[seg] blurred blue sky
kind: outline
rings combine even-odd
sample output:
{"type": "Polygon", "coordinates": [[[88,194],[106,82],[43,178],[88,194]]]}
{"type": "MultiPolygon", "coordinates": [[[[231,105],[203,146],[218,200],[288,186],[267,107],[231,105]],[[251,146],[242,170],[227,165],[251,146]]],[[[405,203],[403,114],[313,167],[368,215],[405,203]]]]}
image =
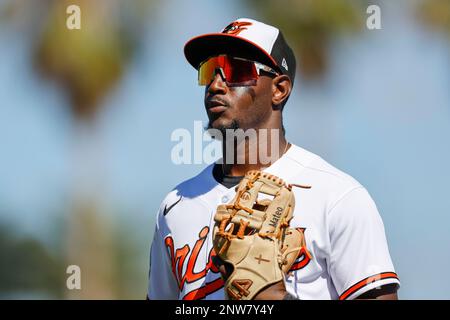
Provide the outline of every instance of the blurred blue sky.
{"type": "MultiPolygon", "coordinates": [[[[294,93],[286,107],[284,117],[288,140],[318,154],[365,185],[375,200],[384,221],[392,257],[402,283],[400,298],[413,299],[450,299],[450,200],[448,182],[450,178],[450,90],[450,44],[445,35],[428,31],[414,20],[410,2],[404,1],[386,1],[382,7],[382,30],[366,31],[356,36],[336,40],[331,46],[330,70],[323,82],[306,83],[299,75],[294,93]]],[[[185,61],[182,49],[187,39],[198,34],[219,30],[237,17],[259,18],[237,1],[222,2],[169,0],[161,3],[161,12],[148,23],[141,48],[118,87],[106,98],[93,133],[102,148],[92,154],[99,155],[102,179],[96,187],[101,190],[105,208],[118,219],[125,221],[143,235],[142,249],[147,251],[153,230],[154,216],[164,195],[179,182],[197,173],[204,165],[173,165],[170,158],[170,152],[175,143],[170,141],[171,132],[178,127],[192,131],[195,120],[206,120],[202,104],[203,88],[196,86],[196,73],[185,61]]],[[[55,224],[67,215],[70,191],[77,176],[85,173],[76,171],[72,152],[77,143],[73,136],[84,139],[80,132],[88,129],[78,127],[71,121],[67,99],[54,84],[44,81],[33,72],[30,61],[30,43],[13,28],[3,24],[0,30],[0,216],[23,232],[32,234],[44,240],[55,224]]]]}

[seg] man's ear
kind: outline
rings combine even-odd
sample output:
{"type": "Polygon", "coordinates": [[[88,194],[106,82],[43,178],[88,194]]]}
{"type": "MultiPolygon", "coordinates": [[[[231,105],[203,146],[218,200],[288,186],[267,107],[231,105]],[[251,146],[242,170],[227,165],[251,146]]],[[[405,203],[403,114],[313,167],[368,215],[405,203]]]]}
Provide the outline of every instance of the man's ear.
{"type": "Polygon", "coordinates": [[[290,79],[287,75],[280,75],[273,78],[272,85],[272,104],[275,110],[281,109],[284,105],[284,103],[288,98],[291,92],[292,88],[292,83],[290,79]]]}

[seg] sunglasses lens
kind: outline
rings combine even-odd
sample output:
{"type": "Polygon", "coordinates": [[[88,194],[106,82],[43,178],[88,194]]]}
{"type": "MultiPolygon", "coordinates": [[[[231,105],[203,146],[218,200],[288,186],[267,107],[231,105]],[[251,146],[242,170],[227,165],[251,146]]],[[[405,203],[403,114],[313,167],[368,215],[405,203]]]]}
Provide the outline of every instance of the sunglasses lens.
{"type": "Polygon", "coordinates": [[[218,56],[216,57],[212,57],[201,64],[198,71],[198,81],[199,85],[209,85],[214,79],[218,70],[221,70],[222,74],[225,78],[226,83],[230,86],[247,85],[255,85],[258,77],[256,68],[253,62],[245,60],[223,56],[218,56]]]}
{"type": "Polygon", "coordinates": [[[255,84],[258,77],[255,65],[252,61],[245,60],[233,58],[229,58],[230,63],[228,65],[229,71],[225,71],[225,75],[227,82],[231,85],[251,85],[255,84]]]}
{"type": "Polygon", "coordinates": [[[223,60],[223,57],[219,56],[220,57],[214,57],[210,58],[202,63],[201,64],[198,70],[198,81],[199,85],[209,85],[214,78],[216,73],[217,68],[222,68],[223,60]]]}

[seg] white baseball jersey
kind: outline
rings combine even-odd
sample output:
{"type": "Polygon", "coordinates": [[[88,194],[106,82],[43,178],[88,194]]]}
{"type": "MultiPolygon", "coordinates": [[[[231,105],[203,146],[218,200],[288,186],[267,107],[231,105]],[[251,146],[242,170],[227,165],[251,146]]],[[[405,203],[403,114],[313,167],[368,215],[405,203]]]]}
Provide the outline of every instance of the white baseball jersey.
{"type": "MultiPolygon", "coordinates": [[[[385,284],[399,284],[389,253],[383,223],[374,202],[364,187],[353,178],[335,168],[318,156],[293,144],[284,155],[264,171],[280,177],[288,183],[310,185],[312,189],[293,188],[296,204],[291,227],[303,228],[310,257],[302,251],[298,257],[285,281],[287,292],[299,299],[352,299],[370,290],[385,284]]],[[[235,195],[234,187],[227,188],[213,177],[213,163],[196,176],[178,185],[164,200],[157,215],[155,232],[151,250],[148,295],[149,299],[225,299],[222,279],[211,258],[215,253],[212,246],[213,217],[219,204],[228,203],[235,195]]]]}

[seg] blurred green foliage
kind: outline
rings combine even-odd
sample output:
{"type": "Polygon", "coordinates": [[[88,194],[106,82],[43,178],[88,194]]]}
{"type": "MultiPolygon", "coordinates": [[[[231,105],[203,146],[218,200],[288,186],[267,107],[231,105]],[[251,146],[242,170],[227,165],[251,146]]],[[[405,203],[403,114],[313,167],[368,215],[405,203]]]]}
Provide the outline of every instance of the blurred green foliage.
{"type": "MultiPolygon", "coordinates": [[[[107,294],[109,298],[120,299],[144,299],[146,294],[148,266],[148,256],[150,239],[144,236],[142,231],[136,232],[135,227],[128,222],[114,223],[111,234],[113,248],[112,259],[105,261],[101,255],[91,257],[92,261],[86,265],[81,261],[75,261],[68,257],[64,239],[54,239],[59,245],[49,247],[40,241],[30,236],[18,236],[18,231],[7,224],[0,224],[0,299],[53,299],[76,298],[92,298],[95,293],[89,290],[90,280],[94,281],[103,273],[108,273],[112,263],[114,272],[109,280],[111,292],[107,294]],[[67,290],[66,281],[69,274],[65,273],[69,264],[75,264],[80,266],[81,272],[82,286],[81,290],[67,290]],[[95,271],[91,269],[92,263],[98,267],[95,271]]],[[[106,296],[100,297],[95,298],[106,298],[106,296]]]]}
{"type": "Polygon", "coordinates": [[[116,265],[116,273],[115,284],[118,295],[121,299],[145,299],[147,291],[148,280],[149,254],[151,238],[146,236],[149,234],[143,230],[136,230],[136,226],[123,221],[117,224],[114,232],[113,245],[115,248],[113,259],[116,265]]]}
{"type": "Polygon", "coordinates": [[[292,47],[298,58],[298,71],[307,79],[311,79],[318,78],[324,75],[328,67],[328,53],[330,41],[337,36],[347,33],[355,33],[365,28],[367,0],[356,1],[342,0],[280,0],[276,1],[270,0],[246,0],[249,5],[266,21],[270,24],[276,25],[282,30],[292,47]]]}
{"type": "Polygon", "coordinates": [[[426,0],[417,7],[417,14],[418,18],[433,28],[439,30],[446,32],[450,38],[450,0],[426,0]]]}
{"type": "Polygon", "coordinates": [[[60,284],[65,284],[65,269],[60,257],[56,254],[52,253],[41,243],[37,240],[30,237],[20,237],[16,236],[14,231],[11,227],[4,225],[0,225],[0,298],[62,298],[64,286],[60,284]]]}
{"type": "Polygon", "coordinates": [[[117,1],[59,0],[48,2],[48,15],[42,27],[43,31],[36,43],[35,52],[35,65],[42,75],[56,81],[68,91],[72,104],[74,115],[85,120],[91,118],[101,104],[99,100],[106,95],[123,76],[127,64],[139,45],[140,32],[148,16],[144,14],[149,12],[148,8],[154,1],[137,0],[130,2],[117,1]],[[77,4],[81,11],[81,30],[69,30],[66,26],[66,20],[69,15],[65,13],[67,6],[77,4]]]}

